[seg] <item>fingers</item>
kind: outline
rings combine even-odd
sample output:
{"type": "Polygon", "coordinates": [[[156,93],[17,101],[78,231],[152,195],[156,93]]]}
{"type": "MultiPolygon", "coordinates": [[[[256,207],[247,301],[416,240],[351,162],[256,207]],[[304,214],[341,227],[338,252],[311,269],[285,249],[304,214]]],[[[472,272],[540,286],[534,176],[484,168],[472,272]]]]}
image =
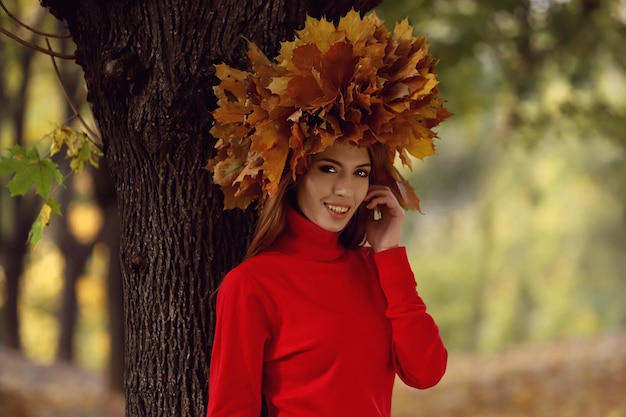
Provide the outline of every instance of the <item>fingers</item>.
{"type": "Polygon", "coordinates": [[[389,187],[378,185],[374,185],[369,188],[365,198],[367,208],[373,211],[372,215],[366,229],[366,237],[375,252],[398,246],[400,242],[404,212],[397,199],[389,187]]]}
{"type": "Polygon", "coordinates": [[[372,185],[369,189],[365,199],[366,203],[367,201],[366,207],[369,209],[373,209],[378,206],[382,206],[391,209],[401,209],[401,207],[395,196],[389,187],[378,185],[372,185]]]}

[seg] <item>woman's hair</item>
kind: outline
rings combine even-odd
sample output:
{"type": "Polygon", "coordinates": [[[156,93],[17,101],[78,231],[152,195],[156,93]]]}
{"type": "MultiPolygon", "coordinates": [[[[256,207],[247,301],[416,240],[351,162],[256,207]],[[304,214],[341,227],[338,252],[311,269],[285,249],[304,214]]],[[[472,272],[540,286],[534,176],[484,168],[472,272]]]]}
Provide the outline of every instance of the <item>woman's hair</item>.
{"type": "Polygon", "coordinates": [[[267,200],[257,222],[253,238],[249,246],[246,254],[246,258],[250,258],[261,252],[270,246],[278,236],[286,228],[286,212],[291,199],[288,195],[292,193],[295,183],[289,171],[285,171],[279,183],[278,189],[273,197],[267,200]]]}
{"type": "MultiPolygon", "coordinates": [[[[279,183],[278,189],[274,196],[266,201],[257,223],[253,238],[246,253],[246,258],[251,258],[269,247],[286,227],[287,221],[286,213],[290,205],[298,211],[295,193],[295,186],[300,176],[294,181],[290,171],[286,169],[279,183]]],[[[392,174],[393,170],[393,157],[383,145],[374,145],[368,148],[372,165],[369,179],[371,184],[385,185],[389,187],[400,203],[404,205],[405,201],[392,174]]],[[[361,204],[357,211],[340,234],[339,239],[342,245],[349,249],[357,248],[365,243],[365,228],[371,213],[365,206],[365,204],[361,204]]]]}

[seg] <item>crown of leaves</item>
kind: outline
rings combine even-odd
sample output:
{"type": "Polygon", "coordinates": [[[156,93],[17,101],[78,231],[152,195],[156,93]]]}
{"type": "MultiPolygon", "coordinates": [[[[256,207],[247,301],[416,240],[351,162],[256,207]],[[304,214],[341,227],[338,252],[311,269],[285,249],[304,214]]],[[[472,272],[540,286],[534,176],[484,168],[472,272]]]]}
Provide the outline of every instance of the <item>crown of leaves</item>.
{"type": "Polygon", "coordinates": [[[221,83],[213,88],[219,103],[213,114],[215,122],[210,132],[216,139],[217,154],[205,167],[214,173],[214,182],[222,186],[225,209],[238,207],[244,209],[254,200],[274,196],[284,170],[289,169],[294,178],[305,170],[307,156],[322,151],[337,141],[352,142],[360,146],[384,145],[388,149],[392,177],[396,180],[409,208],[419,209],[419,200],[411,187],[392,165],[397,153],[403,165],[411,167],[411,156],[421,159],[435,153],[433,141],[437,136],[432,129],[451,114],[443,106],[445,101],[439,98],[434,69],[436,62],[429,53],[425,37],[413,37],[413,29],[406,18],[390,32],[374,12],[362,18],[353,9],[335,25],[327,20],[307,17],[304,28],[296,32],[296,40],[282,43],[279,55],[274,62],[266,57],[253,42],[248,42],[251,71],[242,71],[223,64],[216,65],[216,74],[221,83]]]}

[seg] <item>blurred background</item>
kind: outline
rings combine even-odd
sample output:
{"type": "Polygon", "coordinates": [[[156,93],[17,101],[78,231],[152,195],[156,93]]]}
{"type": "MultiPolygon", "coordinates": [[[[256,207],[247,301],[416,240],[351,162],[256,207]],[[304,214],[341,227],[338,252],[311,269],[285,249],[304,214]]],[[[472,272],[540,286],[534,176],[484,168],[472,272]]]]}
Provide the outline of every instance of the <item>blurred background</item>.
{"type": "MultiPolygon", "coordinates": [[[[436,156],[414,162],[413,171],[405,171],[421,198],[422,213],[409,213],[404,237],[420,292],[436,319],[451,353],[449,371],[437,388],[418,393],[397,383],[393,416],[533,416],[626,417],[626,53],[626,0],[386,0],[375,11],[390,26],[408,16],[416,35],[428,35],[431,53],[440,60],[437,68],[441,93],[454,116],[440,126],[436,156]]],[[[25,244],[29,229],[43,203],[33,195],[11,199],[6,186],[9,176],[0,177],[0,416],[34,415],[93,416],[119,413],[122,406],[123,336],[121,289],[117,260],[115,198],[104,167],[66,178],[66,186],[54,195],[62,205],[63,217],[56,216],[35,249],[25,244]]],[[[82,73],[77,65],[58,59],[60,81],[49,58],[0,35],[0,148],[3,155],[13,144],[31,145],[62,123],[84,130],[64,96],[68,95],[92,129],[93,124],[84,96],[82,73]]],[[[66,30],[34,1],[16,0],[3,2],[20,20],[43,31],[61,34],[66,30]]],[[[0,13],[0,27],[44,47],[43,39],[20,27],[4,11],[0,13]]],[[[51,39],[54,50],[73,53],[73,44],[68,39],[51,39]]]]}

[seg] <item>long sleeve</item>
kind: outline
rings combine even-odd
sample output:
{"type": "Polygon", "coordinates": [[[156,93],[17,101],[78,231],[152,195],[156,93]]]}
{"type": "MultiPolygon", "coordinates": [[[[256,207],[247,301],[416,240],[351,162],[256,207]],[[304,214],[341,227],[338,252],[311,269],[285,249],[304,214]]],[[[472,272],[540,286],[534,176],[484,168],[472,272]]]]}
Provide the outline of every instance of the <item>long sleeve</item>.
{"type": "Polygon", "coordinates": [[[379,281],[387,302],[386,314],[392,325],[392,344],[394,365],[399,376],[407,385],[422,389],[430,387],[438,383],[445,373],[447,362],[447,351],[440,336],[438,327],[433,319],[426,311],[426,305],[418,294],[416,288],[416,283],[408,261],[405,248],[399,247],[376,253],[373,255],[379,275],[379,281]]]}
{"type": "Polygon", "coordinates": [[[264,348],[271,338],[270,323],[267,310],[268,304],[267,298],[253,279],[247,279],[235,270],[226,277],[218,291],[216,311],[217,317],[215,336],[212,352],[209,381],[209,397],[207,417],[259,417],[261,408],[261,389],[264,348]]]}

